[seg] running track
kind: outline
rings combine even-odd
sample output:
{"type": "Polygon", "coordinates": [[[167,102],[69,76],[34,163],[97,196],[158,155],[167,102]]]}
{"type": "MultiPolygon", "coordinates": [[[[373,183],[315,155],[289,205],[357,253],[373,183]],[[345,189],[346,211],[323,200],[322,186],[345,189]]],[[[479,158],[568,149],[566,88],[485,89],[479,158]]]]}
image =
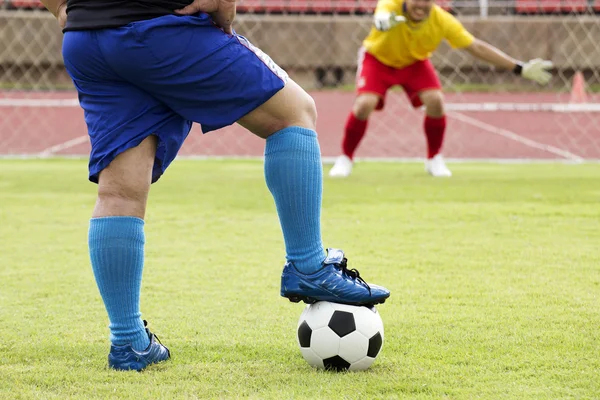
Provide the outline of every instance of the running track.
{"type": "MultiPolygon", "coordinates": [[[[450,111],[444,154],[448,158],[483,159],[556,159],[576,161],[583,159],[600,159],[600,112],[502,111],[450,111]]],[[[76,97],[72,92],[58,93],[10,93],[0,93],[0,136],[0,155],[87,155],[89,148],[82,111],[76,104],[76,97]],[[66,104],[56,105],[56,100],[65,100],[66,104]],[[41,104],[49,99],[52,104],[41,104]]],[[[411,110],[402,93],[394,92],[388,97],[386,109],[372,116],[367,135],[357,153],[357,157],[370,158],[410,158],[423,156],[425,146],[422,131],[422,110],[411,110]]],[[[236,125],[203,136],[196,124],[180,154],[187,156],[262,156],[264,142],[236,125]]],[[[343,126],[354,97],[354,93],[333,91],[312,92],[318,108],[318,130],[323,157],[338,156],[343,126]]],[[[561,97],[551,94],[462,94],[445,96],[448,103],[477,105],[483,102],[513,103],[568,103],[568,95],[561,97]]],[[[600,102],[600,95],[588,101],[600,102]]]]}

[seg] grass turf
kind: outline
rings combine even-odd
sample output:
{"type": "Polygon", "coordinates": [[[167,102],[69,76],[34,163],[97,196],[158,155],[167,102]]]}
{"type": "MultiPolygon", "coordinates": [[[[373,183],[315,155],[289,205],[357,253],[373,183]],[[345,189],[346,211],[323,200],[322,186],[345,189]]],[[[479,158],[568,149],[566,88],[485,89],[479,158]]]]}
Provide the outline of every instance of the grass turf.
{"type": "Polygon", "coordinates": [[[455,177],[437,180],[423,174],[422,164],[359,163],[350,180],[324,180],[323,234],[325,245],[345,249],[350,263],[369,281],[390,287],[393,296],[378,308],[385,323],[385,341],[381,355],[369,371],[358,373],[315,372],[303,360],[296,345],[295,327],[303,306],[279,298],[279,277],[284,261],[283,244],[274,205],[263,179],[261,161],[178,160],[152,189],[146,221],[147,248],[141,309],[151,328],[172,351],[173,360],[140,373],[121,373],[107,370],[108,322],[89,265],[87,249],[88,220],[95,197],[95,185],[87,182],[85,160],[0,160],[0,399],[123,398],[391,399],[600,398],[600,252],[600,206],[599,165],[537,164],[533,165],[451,164],[455,177]]]}

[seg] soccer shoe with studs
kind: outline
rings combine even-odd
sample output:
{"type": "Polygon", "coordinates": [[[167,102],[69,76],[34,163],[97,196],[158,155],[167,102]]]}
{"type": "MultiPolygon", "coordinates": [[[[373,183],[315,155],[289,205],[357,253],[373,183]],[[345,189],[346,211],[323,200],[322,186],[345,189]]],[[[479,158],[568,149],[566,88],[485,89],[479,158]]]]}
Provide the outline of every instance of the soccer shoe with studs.
{"type": "Polygon", "coordinates": [[[321,269],[312,274],[304,274],[297,270],[292,262],[286,263],[281,276],[281,296],[287,298],[293,302],[303,301],[309,304],[319,301],[327,301],[337,303],[353,305],[372,305],[382,303],[390,296],[390,291],[381,286],[369,284],[364,281],[357,270],[347,268],[347,260],[341,250],[329,248],[321,269]]]}
{"type": "MultiPolygon", "coordinates": [[[[143,351],[137,351],[132,348],[131,344],[119,345],[112,345],[108,357],[108,362],[109,368],[117,370],[130,370],[141,371],[149,365],[168,360],[170,357],[170,352],[168,348],[161,343],[159,339],[146,328],[146,332],[150,340],[149,346],[143,351]]],[[[146,327],[147,323],[144,319],[144,324],[146,327]]]]}

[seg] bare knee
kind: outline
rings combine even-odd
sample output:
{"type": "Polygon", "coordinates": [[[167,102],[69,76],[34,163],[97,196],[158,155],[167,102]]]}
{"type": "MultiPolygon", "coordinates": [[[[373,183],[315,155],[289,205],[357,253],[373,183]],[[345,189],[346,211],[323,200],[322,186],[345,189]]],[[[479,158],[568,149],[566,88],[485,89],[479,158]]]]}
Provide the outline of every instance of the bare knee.
{"type": "Polygon", "coordinates": [[[132,216],[144,219],[147,200],[152,178],[152,172],[157,142],[156,137],[150,136],[139,145],[120,154],[100,173],[98,183],[98,196],[92,217],[119,216],[132,216]]]}
{"type": "Polygon", "coordinates": [[[352,112],[354,116],[360,120],[367,120],[376,107],[380,99],[378,95],[372,94],[361,94],[356,98],[352,108],[352,112]]]}
{"type": "Polygon", "coordinates": [[[256,135],[262,138],[266,138],[274,133],[291,126],[297,126],[314,130],[316,129],[317,112],[315,102],[311,96],[298,85],[294,81],[290,80],[286,86],[265,103],[260,106],[239,120],[238,123],[256,135]]]}
{"type": "Polygon", "coordinates": [[[121,181],[114,181],[112,182],[106,182],[99,184],[96,205],[94,211],[93,217],[114,216],[132,216],[144,219],[147,200],[149,191],[149,187],[131,185],[121,181]]]}
{"type": "Polygon", "coordinates": [[[317,116],[317,110],[315,102],[312,96],[298,86],[298,87],[294,89],[293,99],[286,107],[282,108],[279,118],[272,118],[272,125],[268,130],[274,133],[288,127],[295,126],[313,130],[316,130],[317,116]]]}
{"type": "Polygon", "coordinates": [[[296,121],[289,121],[292,122],[288,125],[294,125],[313,130],[316,130],[317,116],[317,111],[316,104],[313,98],[308,93],[304,92],[302,99],[299,99],[300,106],[300,112],[298,117],[296,121]]]}
{"type": "Polygon", "coordinates": [[[425,105],[425,110],[427,115],[433,117],[440,117],[444,115],[444,102],[443,93],[439,90],[430,90],[419,93],[419,95],[423,104],[425,105]]]}

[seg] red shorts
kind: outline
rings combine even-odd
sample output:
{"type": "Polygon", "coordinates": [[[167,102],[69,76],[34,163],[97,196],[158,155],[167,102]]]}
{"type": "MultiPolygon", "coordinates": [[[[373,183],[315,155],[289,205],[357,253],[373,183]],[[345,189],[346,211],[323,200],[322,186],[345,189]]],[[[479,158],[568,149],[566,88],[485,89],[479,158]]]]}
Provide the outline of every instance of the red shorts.
{"type": "Polygon", "coordinates": [[[373,93],[380,96],[380,100],[376,108],[378,110],[383,109],[386,93],[389,88],[398,85],[403,87],[414,108],[420,107],[422,103],[418,95],[422,91],[430,89],[441,89],[441,84],[437,74],[432,64],[429,59],[416,62],[403,68],[396,68],[388,66],[382,63],[362,48],[359,52],[359,65],[357,73],[357,93],[373,93]]]}

